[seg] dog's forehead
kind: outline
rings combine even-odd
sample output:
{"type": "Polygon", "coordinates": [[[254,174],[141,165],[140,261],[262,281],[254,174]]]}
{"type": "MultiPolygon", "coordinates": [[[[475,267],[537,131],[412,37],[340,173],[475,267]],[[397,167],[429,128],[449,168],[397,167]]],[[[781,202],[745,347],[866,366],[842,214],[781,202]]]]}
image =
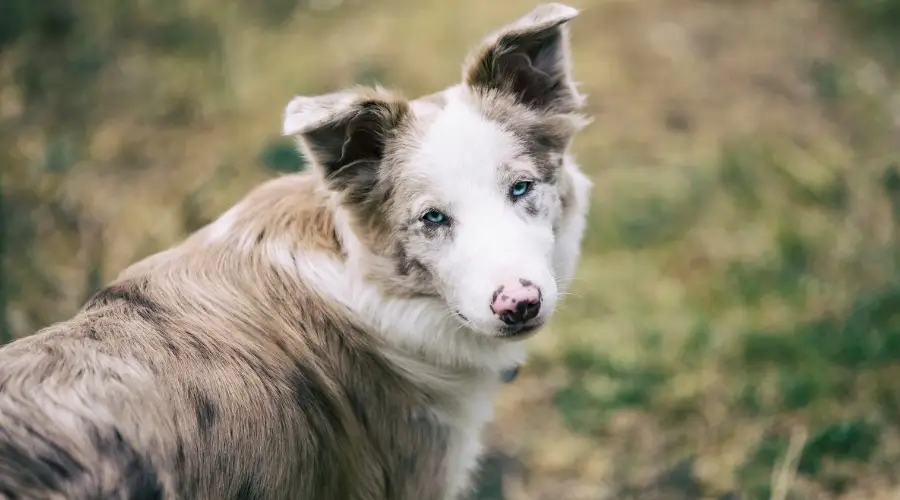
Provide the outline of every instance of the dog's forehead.
{"type": "Polygon", "coordinates": [[[416,143],[410,152],[409,166],[433,179],[437,178],[444,181],[459,181],[461,177],[479,182],[486,182],[496,177],[497,170],[514,161],[525,152],[521,140],[505,125],[486,117],[466,99],[456,96],[451,92],[438,104],[431,102],[416,103],[413,108],[419,127],[416,143]]]}

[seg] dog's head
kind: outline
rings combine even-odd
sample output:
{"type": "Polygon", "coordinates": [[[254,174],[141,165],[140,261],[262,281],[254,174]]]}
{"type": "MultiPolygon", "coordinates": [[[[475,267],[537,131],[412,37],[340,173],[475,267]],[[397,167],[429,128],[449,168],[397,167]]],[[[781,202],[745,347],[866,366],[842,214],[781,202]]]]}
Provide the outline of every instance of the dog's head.
{"type": "Polygon", "coordinates": [[[577,112],[583,102],[571,79],[566,23],[577,15],[576,9],[558,4],[545,4],[486,38],[465,62],[462,82],[440,93],[412,101],[385,90],[360,88],[314,97],[295,97],[285,109],[284,133],[298,138],[300,145],[329,188],[339,195],[357,250],[367,255],[365,271],[389,293],[436,298],[442,308],[477,332],[492,337],[519,338],[543,325],[555,308],[559,291],[553,256],[564,209],[563,158],[573,134],[586,122],[577,112]]]}

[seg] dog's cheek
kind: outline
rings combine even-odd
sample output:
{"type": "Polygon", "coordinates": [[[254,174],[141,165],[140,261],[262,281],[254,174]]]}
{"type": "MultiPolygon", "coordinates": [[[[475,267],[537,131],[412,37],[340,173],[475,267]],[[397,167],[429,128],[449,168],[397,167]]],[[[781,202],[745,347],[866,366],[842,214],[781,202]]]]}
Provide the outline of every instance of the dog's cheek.
{"type": "Polygon", "coordinates": [[[400,243],[394,257],[398,274],[405,277],[422,278],[431,273],[426,265],[414,251],[400,243]]]}
{"type": "Polygon", "coordinates": [[[399,236],[393,256],[395,267],[398,277],[402,279],[408,288],[425,295],[440,295],[441,288],[436,269],[436,263],[434,259],[434,249],[431,242],[421,234],[402,232],[399,236]]]}
{"type": "Polygon", "coordinates": [[[530,223],[538,222],[555,223],[560,216],[561,208],[560,198],[557,187],[552,184],[546,184],[538,187],[533,194],[533,195],[521,201],[521,210],[530,223]]]}
{"type": "Polygon", "coordinates": [[[571,206],[572,201],[563,196],[558,196],[558,208],[554,214],[552,220],[552,225],[554,236],[557,239],[566,219],[567,206],[571,206]]]}

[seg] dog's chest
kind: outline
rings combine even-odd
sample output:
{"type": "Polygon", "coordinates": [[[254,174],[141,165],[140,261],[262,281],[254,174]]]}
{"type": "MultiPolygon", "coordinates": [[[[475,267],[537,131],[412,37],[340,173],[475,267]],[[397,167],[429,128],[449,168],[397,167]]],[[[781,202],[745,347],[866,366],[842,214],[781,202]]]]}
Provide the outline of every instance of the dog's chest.
{"type": "Polygon", "coordinates": [[[477,470],[478,462],[483,450],[482,441],[482,435],[485,425],[493,419],[494,413],[493,399],[495,391],[495,386],[491,385],[480,388],[463,402],[458,413],[451,417],[442,419],[449,429],[447,453],[445,460],[445,471],[448,490],[445,500],[457,500],[461,494],[469,488],[473,474],[477,470]]]}

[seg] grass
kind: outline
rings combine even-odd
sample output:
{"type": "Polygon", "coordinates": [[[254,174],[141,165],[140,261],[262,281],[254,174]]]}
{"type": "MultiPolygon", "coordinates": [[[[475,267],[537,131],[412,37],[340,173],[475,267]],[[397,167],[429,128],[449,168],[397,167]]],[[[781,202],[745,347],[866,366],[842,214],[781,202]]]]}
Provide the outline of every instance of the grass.
{"type": "MultiPolygon", "coordinates": [[[[578,280],[550,329],[531,341],[531,361],[498,401],[498,421],[490,433],[492,452],[482,498],[530,499],[681,498],[894,498],[898,486],[900,399],[895,395],[900,347],[900,250],[900,150],[896,142],[899,77],[889,43],[898,3],[882,1],[707,2],[699,0],[578,0],[583,13],[573,25],[575,67],[596,122],[576,141],[576,153],[596,184],[578,280]]],[[[0,333],[19,337],[75,312],[90,291],[142,255],[164,248],[211,219],[264,178],[305,168],[303,158],[279,135],[281,110],[292,94],[322,92],[355,83],[397,85],[412,95],[428,93],[457,80],[463,54],[480,36],[534,5],[523,0],[501,3],[420,1],[248,2],[105,0],[96,3],[15,1],[0,19],[0,143],[3,270],[0,333]]]]}

